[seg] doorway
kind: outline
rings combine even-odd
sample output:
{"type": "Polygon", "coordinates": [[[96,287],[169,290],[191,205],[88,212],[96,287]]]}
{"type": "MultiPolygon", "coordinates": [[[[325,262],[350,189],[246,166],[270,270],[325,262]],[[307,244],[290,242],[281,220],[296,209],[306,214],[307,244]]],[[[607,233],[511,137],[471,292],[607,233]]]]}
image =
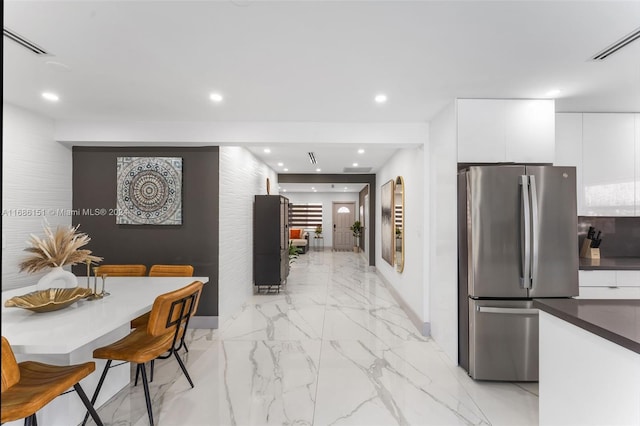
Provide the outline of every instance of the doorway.
{"type": "Polygon", "coordinates": [[[351,230],[351,226],[355,221],[355,202],[333,202],[332,212],[333,226],[333,251],[351,251],[355,245],[353,234],[351,230]]]}

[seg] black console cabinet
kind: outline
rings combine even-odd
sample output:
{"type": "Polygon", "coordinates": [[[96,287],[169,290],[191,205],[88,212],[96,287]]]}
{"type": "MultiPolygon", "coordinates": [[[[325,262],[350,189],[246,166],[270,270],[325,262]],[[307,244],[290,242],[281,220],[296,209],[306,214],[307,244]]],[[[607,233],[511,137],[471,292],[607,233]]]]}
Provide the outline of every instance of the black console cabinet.
{"type": "Polygon", "coordinates": [[[288,253],[289,235],[289,200],[285,197],[277,195],[256,195],[254,206],[254,251],[253,264],[254,286],[258,287],[258,291],[262,287],[279,290],[281,285],[285,284],[289,271],[289,258],[288,253]]]}

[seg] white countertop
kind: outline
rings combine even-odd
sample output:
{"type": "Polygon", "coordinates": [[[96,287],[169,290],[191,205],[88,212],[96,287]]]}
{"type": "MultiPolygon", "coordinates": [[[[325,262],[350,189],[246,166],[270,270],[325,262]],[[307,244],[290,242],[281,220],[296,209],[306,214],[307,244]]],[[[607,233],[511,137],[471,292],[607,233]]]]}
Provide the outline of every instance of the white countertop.
{"type": "MultiPolygon", "coordinates": [[[[194,281],[208,282],[208,277],[107,277],[106,289],[111,295],[99,300],[81,300],[66,308],[54,312],[37,313],[21,308],[8,308],[4,306],[5,301],[12,297],[25,294],[36,290],[35,286],[25,287],[2,292],[2,335],[7,338],[16,354],[68,354],[108,333],[150,310],[156,297],[161,294],[183,287],[194,281]]],[[[86,277],[78,277],[80,287],[86,281],[86,277]]]]}

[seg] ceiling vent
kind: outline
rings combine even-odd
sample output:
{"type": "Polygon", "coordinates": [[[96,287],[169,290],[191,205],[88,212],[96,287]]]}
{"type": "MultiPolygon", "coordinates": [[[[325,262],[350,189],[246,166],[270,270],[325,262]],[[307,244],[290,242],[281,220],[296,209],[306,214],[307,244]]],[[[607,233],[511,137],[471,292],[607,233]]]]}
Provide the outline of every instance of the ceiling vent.
{"type": "Polygon", "coordinates": [[[610,46],[606,48],[591,58],[592,60],[597,61],[601,61],[605,59],[611,55],[639,38],[640,38],[640,27],[621,39],[610,46]]]}
{"type": "Polygon", "coordinates": [[[49,53],[42,48],[36,44],[30,41],[9,29],[3,26],[3,35],[8,38],[25,48],[34,53],[38,55],[49,55],[49,53]]]}
{"type": "Polygon", "coordinates": [[[310,159],[311,164],[317,164],[317,162],[315,156],[313,152],[309,152],[308,154],[310,159]]]}
{"type": "Polygon", "coordinates": [[[344,173],[369,173],[372,169],[372,167],[345,167],[343,170],[344,173]]]}

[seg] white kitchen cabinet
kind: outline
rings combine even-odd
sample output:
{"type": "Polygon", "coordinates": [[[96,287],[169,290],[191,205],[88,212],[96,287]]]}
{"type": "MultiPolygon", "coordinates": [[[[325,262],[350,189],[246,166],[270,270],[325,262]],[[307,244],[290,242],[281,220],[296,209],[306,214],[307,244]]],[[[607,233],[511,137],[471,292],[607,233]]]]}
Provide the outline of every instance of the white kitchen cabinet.
{"type": "Polygon", "coordinates": [[[553,163],[555,152],[555,102],[551,100],[474,99],[457,99],[457,115],[458,163],[499,163],[503,162],[526,163],[553,163]]]}
{"type": "Polygon", "coordinates": [[[583,299],[640,299],[640,287],[580,287],[578,298],[583,299]]]}
{"type": "Polygon", "coordinates": [[[458,154],[458,163],[494,163],[506,161],[505,144],[505,103],[501,100],[471,99],[458,99],[457,104],[458,154]]]}
{"type": "Polygon", "coordinates": [[[640,113],[636,113],[638,114],[634,114],[635,120],[635,215],[640,217],[640,113]]]}
{"type": "Polygon", "coordinates": [[[640,271],[632,270],[579,270],[579,298],[586,299],[640,299],[640,271]]]}
{"type": "Polygon", "coordinates": [[[636,287],[640,288],[640,271],[630,270],[623,271],[616,271],[616,282],[619,287],[636,287]]]}
{"type": "Polygon", "coordinates": [[[585,216],[584,207],[582,173],[582,125],[583,113],[557,113],[555,120],[555,156],[554,165],[559,166],[571,166],[576,167],[576,178],[577,210],[579,216],[585,216]]]}
{"type": "Polygon", "coordinates": [[[579,287],[606,287],[617,286],[616,271],[612,270],[579,270],[579,287]]]}
{"type": "Polygon", "coordinates": [[[583,113],[583,183],[582,194],[584,202],[583,214],[590,216],[634,216],[636,207],[635,196],[636,167],[635,150],[635,126],[636,114],[590,113],[583,113]]]}
{"type": "Polygon", "coordinates": [[[506,160],[518,163],[553,163],[555,154],[555,103],[551,100],[505,100],[505,116],[506,160]]]}

